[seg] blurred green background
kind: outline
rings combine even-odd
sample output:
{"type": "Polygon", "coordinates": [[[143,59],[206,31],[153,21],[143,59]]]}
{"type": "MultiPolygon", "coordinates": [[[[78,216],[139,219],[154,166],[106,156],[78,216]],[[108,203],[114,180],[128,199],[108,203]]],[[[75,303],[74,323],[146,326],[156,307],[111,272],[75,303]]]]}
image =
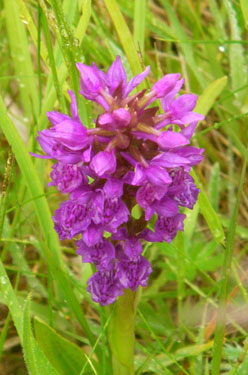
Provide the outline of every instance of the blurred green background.
{"type": "MultiPolygon", "coordinates": [[[[0,374],[7,375],[35,374],[70,375],[96,374],[111,375],[111,361],[106,334],[112,308],[101,308],[92,302],[86,290],[86,282],[92,270],[76,256],[73,243],[67,240],[60,244],[54,231],[51,216],[63,198],[54,188],[47,189],[52,162],[30,158],[28,151],[40,152],[36,139],[37,132],[49,126],[45,111],[52,110],[69,112],[68,87],[78,92],[79,79],[74,62],[94,63],[106,70],[117,54],[121,56],[129,77],[140,72],[147,65],[151,65],[151,73],[146,81],[147,88],[166,73],[180,72],[185,79],[182,93],[194,93],[200,96],[195,110],[207,116],[198,126],[192,144],[205,148],[205,160],[194,170],[194,177],[203,191],[193,211],[188,211],[184,234],[180,233],[172,243],[145,245],[145,252],[154,269],[147,288],[143,290],[136,321],[136,347],[135,362],[136,374],[244,375],[248,373],[247,337],[248,321],[248,295],[247,290],[248,260],[247,256],[248,244],[248,190],[245,164],[248,135],[247,129],[248,97],[247,62],[248,0],[135,0],[131,1],[121,0],[2,0],[0,4],[0,90],[2,98],[0,102],[0,171],[1,175],[0,242],[1,255],[0,270],[0,374]]],[[[91,127],[99,109],[76,94],[81,118],[86,126],[91,127]]]]}

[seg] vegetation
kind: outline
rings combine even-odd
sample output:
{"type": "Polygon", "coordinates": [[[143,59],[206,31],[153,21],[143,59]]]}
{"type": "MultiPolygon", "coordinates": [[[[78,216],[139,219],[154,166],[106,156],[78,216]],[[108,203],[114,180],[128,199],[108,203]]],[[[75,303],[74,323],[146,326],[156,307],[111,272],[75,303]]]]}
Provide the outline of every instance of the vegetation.
{"type": "MultiPolygon", "coordinates": [[[[247,308],[248,186],[245,182],[248,134],[247,129],[248,99],[247,59],[248,9],[246,0],[183,0],[77,0],[3,0],[0,4],[1,53],[0,98],[0,171],[1,175],[0,234],[1,259],[0,264],[0,374],[25,374],[78,375],[89,374],[108,375],[112,373],[107,332],[115,306],[102,307],[92,302],[86,290],[86,282],[92,271],[88,264],[82,264],[71,241],[60,243],[54,230],[51,215],[62,200],[62,195],[53,188],[47,188],[52,162],[45,160],[34,160],[28,152],[40,152],[36,139],[37,132],[50,126],[45,112],[56,109],[68,114],[70,101],[67,89],[79,90],[79,77],[75,66],[76,62],[94,63],[105,70],[119,54],[130,77],[150,65],[152,73],[146,83],[148,88],[165,73],[180,72],[186,80],[182,92],[200,95],[196,110],[207,117],[198,126],[192,144],[205,148],[205,160],[194,169],[193,177],[201,189],[199,200],[192,211],[188,210],[184,233],[180,233],[172,243],[157,243],[144,250],[154,269],[147,288],[142,291],[135,321],[136,333],[135,374],[236,375],[248,374],[247,308]]],[[[77,94],[80,116],[85,126],[92,127],[97,108],[77,94]]]]}

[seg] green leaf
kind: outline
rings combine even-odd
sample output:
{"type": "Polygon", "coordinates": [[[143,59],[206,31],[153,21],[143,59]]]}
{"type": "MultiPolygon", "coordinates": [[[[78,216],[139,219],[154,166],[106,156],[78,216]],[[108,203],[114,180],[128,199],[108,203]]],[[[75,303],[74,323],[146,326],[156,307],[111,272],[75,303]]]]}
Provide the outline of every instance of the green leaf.
{"type": "MultiPolygon", "coordinates": [[[[116,0],[104,0],[106,6],[113,22],[124,50],[126,54],[132,70],[133,74],[137,74],[141,73],[143,69],[142,69],[138,55],[133,38],[123,16],[119,8],[118,4],[116,0]]],[[[140,83],[140,88],[144,88],[144,83],[140,83]]]]}
{"type": "Polygon", "coordinates": [[[40,347],[54,367],[63,375],[78,375],[87,359],[83,351],[77,346],[57,333],[56,331],[43,322],[37,318],[35,318],[34,323],[35,336],[40,347]]]}
{"type": "Polygon", "coordinates": [[[54,227],[49,207],[42,188],[39,177],[37,173],[25,146],[17,130],[7,114],[2,98],[0,96],[0,126],[8,142],[11,146],[20,169],[25,181],[30,194],[33,199],[33,201],[37,217],[49,248],[60,265],[62,265],[62,257],[58,238],[53,228],[54,227]],[[38,195],[42,197],[34,199],[38,195]]]}
{"type": "Polygon", "coordinates": [[[246,151],[246,157],[244,161],[240,178],[238,192],[236,202],[233,211],[228,230],[225,252],[224,261],[222,269],[222,276],[220,281],[219,298],[218,310],[216,322],[216,326],[214,338],[212,370],[212,375],[219,375],[220,371],[222,352],[223,345],[226,325],[226,313],[227,289],[230,276],[230,272],[234,248],[234,243],[238,216],[240,203],[243,189],[244,182],[246,174],[247,161],[248,157],[248,151],[246,151]]]}
{"type": "Polygon", "coordinates": [[[23,324],[23,313],[21,307],[21,306],[18,301],[14,290],[11,284],[7,274],[4,268],[1,258],[0,259],[0,298],[3,302],[3,303],[7,305],[12,316],[16,329],[21,340],[22,342],[23,324]]]}
{"type": "Polygon", "coordinates": [[[220,218],[216,213],[211,204],[205,192],[203,187],[200,182],[194,170],[192,170],[191,173],[192,177],[193,177],[198,188],[201,190],[198,197],[198,202],[201,212],[205,219],[212,234],[214,238],[217,243],[223,243],[225,236],[221,222],[220,218]]]}
{"type": "Polygon", "coordinates": [[[215,163],[213,166],[210,179],[208,190],[209,190],[209,198],[212,205],[216,212],[217,211],[218,211],[219,200],[220,192],[220,168],[219,163],[215,163]]]}
{"type": "Polygon", "coordinates": [[[23,320],[23,341],[24,355],[27,367],[30,375],[40,375],[42,370],[42,373],[52,375],[60,375],[60,373],[53,367],[44,354],[40,349],[37,343],[34,338],[31,327],[30,316],[30,294],[25,304],[23,320]]]}
{"type": "Polygon", "coordinates": [[[42,188],[40,182],[39,178],[29,155],[16,129],[6,112],[3,101],[0,96],[0,126],[10,145],[11,145],[17,161],[33,201],[37,217],[45,238],[45,243],[42,249],[50,267],[54,278],[59,285],[61,290],[64,294],[71,308],[74,312],[92,344],[95,342],[94,338],[88,325],[78,301],[70,284],[70,280],[66,271],[67,271],[62,259],[61,251],[57,235],[54,230],[49,207],[42,188]],[[36,195],[40,196],[38,199],[36,195]]]}
{"type": "Polygon", "coordinates": [[[240,4],[243,15],[246,25],[247,27],[248,23],[248,4],[247,0],[240,0],[240,4]]]}
{"type": "Polygon", "coordinates": [[[199,113],[205,116],[207,115],[207,114],[214,104],[217,98],[221,93],[225,87],[227,83],[227,77],[225,76],[218,79],[213,82],[205,89],[203,93],[198,99],[197,104],[195,108],[195,112],[199,113]]]}
{"type": "Polygon", "coordinates": [[[189,67],[190,67],[198,82],[202,88],[205,86],[204,82],[204,78],[202,74],[200,73],[198,64],[196,62],[194,54],[193,49],[190,43],[186,43],[189,39],[186,33],[185,33],[180,21],[177,16],[177,15],[172,6],[168,0],[160,0],[160,2],[164,8],[175,31],[178,41],[183,42],[179,45],[185,57],[185,59],[189,67]]]}
{"type": "MultiPolygon", "coordinates": [[[[230,44],[229,51],[229,58],[232,87],[233,90],[239,89],[241,87],[247,82],[247,69],[245,57],[245,51],[241,43],[234,43],[230,44]]],[[[232,2],[228,0],[223,0],[228,13],[229,23],[230,27],[231,39],[236,40],[242,42],[242,33],[238,23],[238,17],[235,9],[232,2]]],[[[237,97],[241,100],[247,92],[243,90],[236,93],[237,97]]]]}
{"type": "Polygon", "coordinates": [[[81,43],[82,41],[84,36],[90,20],[91,14],[91,0],[86,0],[82,2],[82,16],[81,16],[75,32],[75,38],[77,38],[81,43]]]}
{"type": "Polygon", "coordinates": [[[142,55],[144,51],[145,33],[145,29],[146,11],[146,4],[147,0],[135,0],[134,15],[134,41],[137,48],[141,50],[142,55]]]}
{"type": "Polygon", "coordinates": [[[20,92],[23,107],[27,115],[30,116],[34,111],[36,118],[38,117],[39,101],[38,93],[34,73],[28,41],[24,25],[20,19],[19,8],[15,0],[4,0],[6,24],[12,58],[16,74],[18,76],[18,88],[20,92]]]}

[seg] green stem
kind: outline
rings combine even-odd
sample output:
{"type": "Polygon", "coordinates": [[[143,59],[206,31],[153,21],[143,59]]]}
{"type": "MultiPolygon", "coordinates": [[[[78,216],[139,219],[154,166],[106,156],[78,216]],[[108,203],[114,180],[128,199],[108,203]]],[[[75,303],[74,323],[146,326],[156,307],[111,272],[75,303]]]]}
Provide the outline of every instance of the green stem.
{"type": "Polygon", "coordinates": [[[136,300],[137,294],[131,291],[130,289],[125,290],[123,295],[118,298],[114,315],[110,323],[109,330],[109,340],[112,353],[113,375],[134,375],[134,346],[135,342],[134,325],[134,321],[136,310],[136,300]]]}

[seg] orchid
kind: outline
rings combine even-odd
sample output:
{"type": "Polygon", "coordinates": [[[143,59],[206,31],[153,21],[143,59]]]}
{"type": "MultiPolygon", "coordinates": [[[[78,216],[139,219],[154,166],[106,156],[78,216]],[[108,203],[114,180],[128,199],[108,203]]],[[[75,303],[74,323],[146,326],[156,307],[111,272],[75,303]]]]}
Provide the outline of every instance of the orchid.
{"type": "Polygon", "coordinates": [[[91,67],[81,63],[76,63],[82,79],[80,94],[103,107],[102,112],[96,120],[94,128],[88,129],[83,125],[79,117],[74,93],[70,91],[72,117],[55,111],[47,113],[52,127],[39,133],[38,140],[46,155],[40,157],[55,159],[56,163],[51,174],[52,182],[48,185],[55,185],[60,192],[70,195],[69,200],[63,202],[54,215],[55,228],[61,240],[74,238],[80,234],[81,239],[76,241],[77,253],[82,256],[82,262],[95,264],[97,271],[88,281],[88,288],[93,300],[103,305],[111,304],[128,288],[135,292],[139,286],[146,286],[152,269],[151,264],[142,254],[142,245],[144,241],[155,242],[172,241],[179,230],[183,232],[185,215],[181,212],[183,207],[193,208],[199,192],[190,174],[191,167],[199,163],[203,158],[203,150],[189,145],[191,137],[198,121],[204,119],[202,115],[192,112],[198,98],[194,95],[188,94],[176,97],[183,84],[180,74],[167,74],[154,84],[150,92],[143,90],[130,94],[149,73],[150,68],[128,81],[120,57],[117,57],[106,73],[102,71],[93,63],[91,67]],[[138,204],[142,213],[137,220],[131,214],[132,210],[138,204]],[[159,114],[159,107],[149,106],[159,99],[164,112],[159,114]],[[155,217],[155,224],[152,231],[150,223],[151,217],[155,217]]]}

